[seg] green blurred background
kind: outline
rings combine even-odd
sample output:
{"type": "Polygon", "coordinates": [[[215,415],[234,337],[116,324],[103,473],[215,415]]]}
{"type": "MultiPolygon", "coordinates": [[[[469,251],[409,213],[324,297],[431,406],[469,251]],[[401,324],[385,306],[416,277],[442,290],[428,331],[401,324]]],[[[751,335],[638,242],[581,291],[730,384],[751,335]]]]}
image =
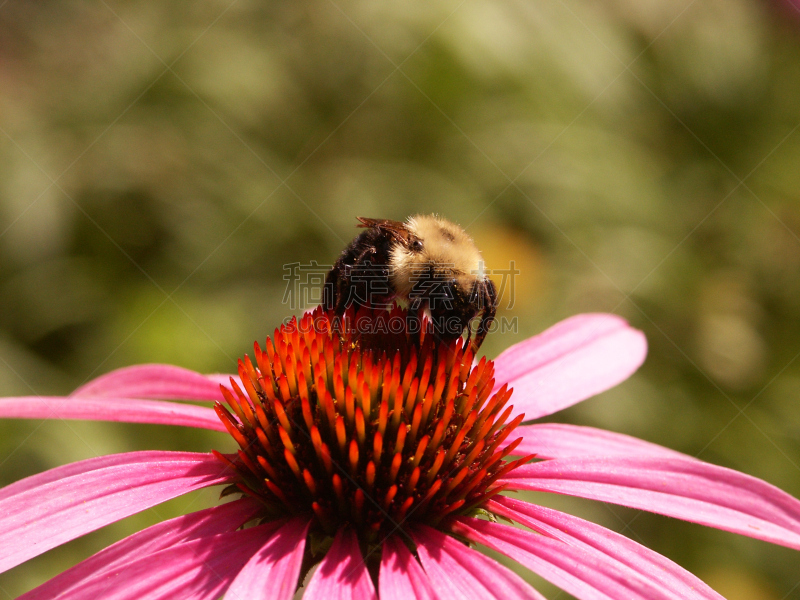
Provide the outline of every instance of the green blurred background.
{"type": "MultiPolygon", "coordinates": [[[[489,268],[519,268],[514,297],[503,298],[500,316],[517,320],[518,331],[490,335],[483,349],[490,356],[568,316],[583,311],[615,311],[646,332],[651,349],[645,366],[628,383],[552,418],[635,435],[765,479],[800,498],[800,86],[800,10],[776,0],[536,0],[454,0],[400,3],[336,0],[309,2],[206,1],[194,2],[5,1],[0,8],[0,394],[61,394],[114,367],[162,361],[206,372],[231,372],[237,359],[293,311],[284,304],[284,263],[331,263],[356,232],[356,215],[404,220],[408,214],[437,212],[463,225],[482,248],[489,268]]],[[[731,600],[800,598],[800,554],[757,541],[616,507],[542,497],[542,501],[586,516],[658,550],[698,574],[731,600]]],[[[232,444],[217,434],[163,427],[75,422],[4,421],[0,426],[0,484],[81,458],[136,449],[227,450],[232,444]]],[[[0,597],[13,597],[133,530],[215,500],[210,492],[174,501],[44,555],[0,577],[0,597]]],[[[568,597],[543,584],[547,598],[568,597]]]]}

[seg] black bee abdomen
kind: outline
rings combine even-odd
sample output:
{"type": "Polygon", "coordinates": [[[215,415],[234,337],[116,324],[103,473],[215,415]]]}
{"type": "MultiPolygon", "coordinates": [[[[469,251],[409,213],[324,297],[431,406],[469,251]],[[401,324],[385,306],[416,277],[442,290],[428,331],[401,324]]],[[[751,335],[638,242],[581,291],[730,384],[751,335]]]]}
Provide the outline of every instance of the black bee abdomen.
{"type": "Polygon", "coordinates": [[[344,250],[328,274],[323,291],[323,307],[327,310],[332,310],[341,315],[350,306],[379,306],[387,303],[393,295],[389,282],[389,257],[391,238],[379,229],[369,228],[354,239],[344,250]]]}

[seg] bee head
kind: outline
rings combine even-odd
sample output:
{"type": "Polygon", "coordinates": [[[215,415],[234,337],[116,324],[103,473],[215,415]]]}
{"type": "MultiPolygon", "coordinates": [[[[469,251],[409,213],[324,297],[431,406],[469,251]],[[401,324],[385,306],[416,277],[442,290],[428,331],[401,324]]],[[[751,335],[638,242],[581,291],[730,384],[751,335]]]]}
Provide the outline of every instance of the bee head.
{"type": "Polygon", "coordinates": [[[418,215],[409,218],[406,225],[409,234],[407,243],[394,245],[390,253],[390,260],[392,283],[398,295],[408,298],[415,281],[423,277],[434,279],[443,287],[452,291],[451,299],[466,293],[468,298],[471,293],[474,281],[484,279],[483,262],[480,253],[472,240],[462,228],[451,222],[433,215],[418,215]]]}

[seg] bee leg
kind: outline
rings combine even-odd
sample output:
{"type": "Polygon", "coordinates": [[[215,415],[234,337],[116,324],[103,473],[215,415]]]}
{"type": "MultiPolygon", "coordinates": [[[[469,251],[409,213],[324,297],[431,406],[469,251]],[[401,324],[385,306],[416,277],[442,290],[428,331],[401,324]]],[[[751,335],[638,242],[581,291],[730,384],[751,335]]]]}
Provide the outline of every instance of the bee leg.
{"type": "Polygon", "coordinates": [[[373,247],[368,247],[358,255],[356,259],[354,264],[363,264],[370,260],[371,257],[377,253],[376,249],[373,247]]]}
{"type": "Polygon", "coordinates": [[[420,344],[422,337],[422,333],[423,321],[422,317],[424,312],[425,306],[421,299],[416,299],[410,305],[406,314],[406,330],[409,335],[411,340],[418,345],[420,344]]]}
{"type": "Polygon", "coordinates": [[[336,296],[335,315],[343,316],[346,309],[350,304],[351,300],[353,283],[351,279],[352,270],[352,266],[348,264],[343,266],[343,274],[339,280],[336,292],[336,296]]]}
{"type": "Polygon", "coordinates": [[[342,272],[342,266],[341,261],[338,261],[327,274],[323,289],[322,305],[325,311],[330,311],[337,307],[341,293],[340,289],[342,285],[344,276],[342,272]]]}
{"type": "Polygon", "coordinates": [[[482,313],[481,320],[471,344],[473,351],[476,352],[483,342],[488,333],[489,328],[494,320],[496,315],[497,307],[497,293],[496,288],[493,282],[487,278],[481,285],[480,299],[482,307],[482,313]]]}

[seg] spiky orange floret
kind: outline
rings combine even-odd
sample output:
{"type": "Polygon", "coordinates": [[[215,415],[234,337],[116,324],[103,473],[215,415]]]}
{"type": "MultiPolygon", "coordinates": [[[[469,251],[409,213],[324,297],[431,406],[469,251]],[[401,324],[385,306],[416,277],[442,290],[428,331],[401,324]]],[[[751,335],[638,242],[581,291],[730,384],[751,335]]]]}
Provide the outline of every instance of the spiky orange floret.
{"type": "Polygon", "coordinates": [[[235,466],[241,478],[237,489],[260,498],[270,514],[314,514],[319,525],[331,535],[343,524],[352,524],[366,542],[404,527],[404,523],[420,522],[435,526],[447,515],[466,513],[503,489],[496,481],[531,457],[513,461],[503,461],[521,440],[499,447],[523,418],[519,416],[508,423],[510,390],[504,386],[492,396],[494,363],[484,357],[473,367],[473,355],[461,339],[443,343],[431,335],[411,336],[399,325],[405,323],[405,312],[396,307],[391,311],[362,309],[356,314],[348,312],[340,319],[318,309],[275,330],[274,339],[268,337],[263,350],[255,343],[255,366],[248,356],[238,362],[241,384],[231,377],[230,388],[221,387],[229,409],[217,402],[214,409],[240,447],[235,457],[217,456],[235,466]]]}

